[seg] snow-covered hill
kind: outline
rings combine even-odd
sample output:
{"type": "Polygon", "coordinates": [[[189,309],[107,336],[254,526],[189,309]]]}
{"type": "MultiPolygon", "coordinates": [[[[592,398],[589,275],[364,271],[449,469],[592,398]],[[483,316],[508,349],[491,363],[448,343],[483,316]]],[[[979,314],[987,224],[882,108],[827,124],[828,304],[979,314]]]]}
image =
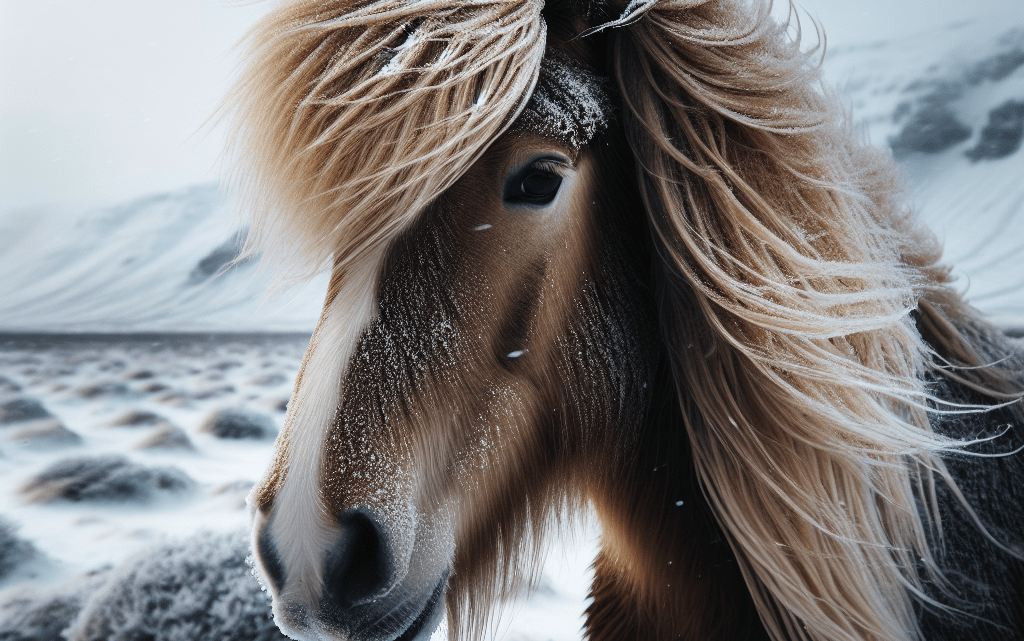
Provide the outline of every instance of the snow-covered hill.
{"type": "Polygon", "coordinates": [[[200,185],[179,192],[153,195],[109,208],[73,213],[62,211],[15,212],[0,219],[0,331],[73,332],[172,332],[209,331],[252,332],[311,332],[327,285],[322,279],[267,301],[268,276],[257,272],[255,261],[232,265],[246,233],[231,212],[231,204],[214,185],[200,185]]]}

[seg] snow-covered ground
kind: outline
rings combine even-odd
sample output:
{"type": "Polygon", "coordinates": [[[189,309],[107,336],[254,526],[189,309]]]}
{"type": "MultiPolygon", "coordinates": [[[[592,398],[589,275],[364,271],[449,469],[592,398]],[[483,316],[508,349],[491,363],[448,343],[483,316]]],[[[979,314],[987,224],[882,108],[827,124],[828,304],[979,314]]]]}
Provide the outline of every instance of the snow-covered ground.
{"type": "MultiPolygon", "coordinates": [[[[0,638],[16,629],[23,639],[52,639],[76,618],[72,639],[100,639],[106,603],[119,603],[117,593],[157,571],[186,573],[183,548],[226,559],[223,573],[244,574],[239,555],[245,540],[231,537],[248,524],[242,498],[265,467],[299,361],[326,287],[323,279],[265,302],[266,279],[252,262],[232,266],[244,229],[231,215],[231,199],[211,183],[98,208],[40,208],[0,214],[0,332],[152,332],[132,339],[23,337],[0,341],[0,403],[23,400],[0,413],[0,590],[0,638]],[[224,410],[245,410],[235,427],[253,438],[226,438],[208,426],[224,410]],[[244,336],[209,336],[215,332],[251,332],[244,336]],[[170,337],[166,332],[194,332],[200,335],[170,337]]],[[[864,133],[876,144],[892,146],[907,173],[915,206],[943,241],[970,300],[1002,326],[1024,328],[1024,100],[1024,15],[1015,14],[928,30],[913,36],[832,47],[825,61],[826,78],[844,95],[864,133]]],[[[578,544],[556,541],[540,591],[515,609],[500,636],[508,640],[563,641],[578,639],[595,532],[589,531],[578,544]]],[[[217,596],[209,612],[264,612],[266,605],[252,582],[247,589],[217,596]]],[[[204,636],[186,626],[175,633],[186,639],[234,637],[204,636]]],[[[272,630],[261,628],[248,638],[273,639],[272,630]]],[[[173,606],[185,613],[196,603],[173,606]]]]}

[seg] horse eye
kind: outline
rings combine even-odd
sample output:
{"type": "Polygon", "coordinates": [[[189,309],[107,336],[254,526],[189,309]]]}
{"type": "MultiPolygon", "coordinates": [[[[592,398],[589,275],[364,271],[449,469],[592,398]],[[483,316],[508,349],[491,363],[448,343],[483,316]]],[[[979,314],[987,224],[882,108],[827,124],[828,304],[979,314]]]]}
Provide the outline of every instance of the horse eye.
{"type": "Polygon", "coordinates": [[[553,200],[562,181],[562,177],[556,174],[550,172],[539,170],[534,170],[524,177],[520,186],[520,192],[522,197],[535,201],[543,201],[545,204],[553,200]]]}
{"type": "Polygon", "coordinates": [[[504,200],[512,204],[525,204],[539,206],[547,205],[553,201],[556,196],[563,179],[560,175],[541,166],[533,165],[522,172],[510,178],[505,190],[504,200]]]}

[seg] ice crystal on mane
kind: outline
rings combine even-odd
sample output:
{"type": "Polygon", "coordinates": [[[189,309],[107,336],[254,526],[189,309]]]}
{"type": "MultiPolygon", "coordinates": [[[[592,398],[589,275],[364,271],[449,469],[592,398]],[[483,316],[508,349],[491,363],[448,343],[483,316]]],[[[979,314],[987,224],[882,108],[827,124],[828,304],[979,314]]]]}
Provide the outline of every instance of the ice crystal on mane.
{"type": "Polygon", "coordinates": [[[583,147],[598,133],[607,127],[613,116],[613,108],[607,92],[606,81],[556,50],[549,49],[543,59],[536,87],[521,118],[521,126],[526,129],[555,138],[577,150],[583,147]]]}

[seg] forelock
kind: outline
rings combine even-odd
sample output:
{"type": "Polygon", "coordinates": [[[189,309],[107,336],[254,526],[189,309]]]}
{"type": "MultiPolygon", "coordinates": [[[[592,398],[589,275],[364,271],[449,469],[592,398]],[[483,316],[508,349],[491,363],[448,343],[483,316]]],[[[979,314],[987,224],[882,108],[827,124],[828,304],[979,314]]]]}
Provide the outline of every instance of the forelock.
{"type": "Polygon", "coordinates": [[[597,75],[581,63],[556,50],[548,49],[542,62],[536,87],[518,123],[519,128],[556,139],[574,149],[580,149],[596,135],[605,129],[614,118],[614,107],[610,98],[608,80],[597,75]]]}

